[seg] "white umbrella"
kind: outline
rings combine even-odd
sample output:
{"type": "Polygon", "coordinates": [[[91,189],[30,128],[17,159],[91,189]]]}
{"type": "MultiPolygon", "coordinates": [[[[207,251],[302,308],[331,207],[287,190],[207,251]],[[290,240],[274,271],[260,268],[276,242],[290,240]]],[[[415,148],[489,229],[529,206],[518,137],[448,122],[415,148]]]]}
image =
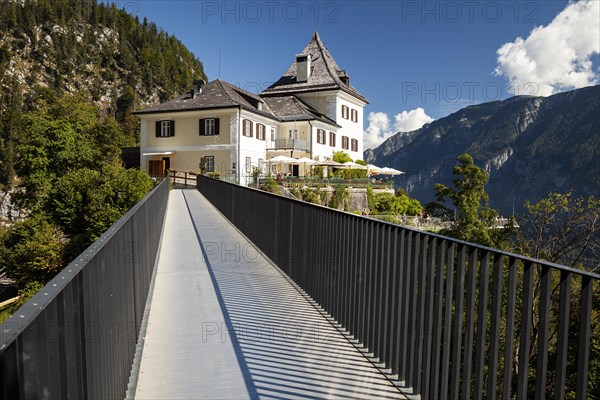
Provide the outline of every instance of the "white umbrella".
{"type": "Polygon", "coordinates": [[[350,169],[367,169],[367,166],[362,165],[351,161],[349,161],[344,163],[339,167],[350,169]]]}
{"type": "Polygon", "coordinates": [[[297,161],[296,159],[289,157],[281,155],[272,158],[268,160],[268,162],[273,163],[288,163],[286,164],[296,163],[297,161]]]}
{"type": "Polygon", "coordinates": [[[378,174],[385,175],[400,175],[405,173],[403,172],[392,168],[386,167],[382,168],[378,171],[378,174]]]}
{"type": "Polygon", "coordinates": [[[317,161],[311,159],[307,157],[303,157],[298,159],[297,159],[295,163],[298,164],[303,164],[304,166],[304,176],[306,176],[307,172],[307,165],[312,165],[317,164],[317,161]]]}
{"type": "Polygon", "coordinates": [[[368,176],[372,175],[373,174],[378,174],[381,169],[380,167],[370,164],[367,165],[368,171],[368,176]]]}
{"type": "Polygon", "coordinates": [[[311,164],[317,164],[318,162],[309,158],[305,157],[303,157],[296,160],[296,163],[311,164]]]}
{"type": "Polygon", "coordinates": [[[269,175],[271,172],[271,164],[292,164],[296,162],[297,160],[293,158],[282,155],[280,155],[267,160],[269,164],[269,175]]]}
{"type": "Polygon", "coordinates": [[[338,167],[342,165],[343,164],[330,160],[324,160],[326,161],[322,161],[318,162],[318,165],[333,167],[338,167]]]}

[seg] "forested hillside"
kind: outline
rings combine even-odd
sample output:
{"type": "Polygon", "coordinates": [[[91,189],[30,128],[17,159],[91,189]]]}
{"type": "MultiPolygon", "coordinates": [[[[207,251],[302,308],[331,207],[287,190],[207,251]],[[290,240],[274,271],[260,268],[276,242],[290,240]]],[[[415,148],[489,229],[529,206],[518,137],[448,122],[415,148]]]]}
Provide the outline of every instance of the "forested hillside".
{"type": "Polygon", "coordinates": [[[126,144],[136,144],[138,132],[137,119],[129,114],[138,105],[151,104],[168,99],[191,88],[195,79],[206,79],[201,62],[175,37],[159,29],[154,23],[139,20],[112,4],[99,4],[93,0],[25,0],[2,2],[0,6],[0,184],[8,185],[19,171],[14,170],[20,163],[17,147],[25,140],[22,126],[17,123],[20,115],[34,109],[36,95],[42,92],[55,96],[65,93],[80,93],[93,103],[101,116],[113,117],[124,130],[126,144]]]}
{"type": "Polygon", "coordinates": [[[153,187],[153,181],[142,171],[123,169],[119,156],[121,147],[135,145],[139,140],[138,119],[129,113],[137,107],[165,100],[190,89],[195,79],[206,79],[201,63],[180,41],[157,28],[153,22],[139,21],[114,5],[99,4],[92,0],[25,0],[21,1],[0,1],[0,276],[7,274],[19,292],[19,300],[0,310],[0,321],[9,315],[116,221],[153,187]]]}

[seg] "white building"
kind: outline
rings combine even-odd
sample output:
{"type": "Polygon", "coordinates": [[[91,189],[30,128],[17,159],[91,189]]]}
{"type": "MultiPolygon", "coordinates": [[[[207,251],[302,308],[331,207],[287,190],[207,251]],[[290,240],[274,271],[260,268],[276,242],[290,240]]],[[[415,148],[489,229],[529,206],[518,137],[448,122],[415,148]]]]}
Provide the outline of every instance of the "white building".
{"type": "MultiPolygon", "coordinates": [[[[200,82],[194,90],[172,100],[136,113],[141,119],[141,166],[153,174],[161,174],[165,168],[184,171],[207,171],[233,177],[242,184],[246,184],[254,166],[259,166],[262,171],[270,158],[281,154],[296,158],[305,157],[322,160],[331,159],[333,151],[346,151],[354,161],[363,157],[363,108],[369,102],[350,84],[348,73],[340,69],[316,32],[306,48],[296,56],[290,67],[275,83],[258,95],[253,94],[218,79],[206,84],[200,82]]],[[[291,172],[298,173],[297,167],[291,172]]]]}

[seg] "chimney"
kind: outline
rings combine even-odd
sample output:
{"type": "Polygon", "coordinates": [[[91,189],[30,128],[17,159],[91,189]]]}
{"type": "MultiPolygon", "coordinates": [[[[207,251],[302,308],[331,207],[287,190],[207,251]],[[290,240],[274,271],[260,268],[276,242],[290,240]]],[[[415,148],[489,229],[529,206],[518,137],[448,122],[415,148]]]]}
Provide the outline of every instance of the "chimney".
{"type": "Polygon", "coordinates": [[[338,76],[343,83],[347,86],[349,86],[349,82],[350,80],[349,76],[345,70],[341,70],[338,75],[338,76]]]}
{"type": "Polygon", "coordinates": [[[194,81],[195,89],[194,87],[194,92],[195,96],[194,97],[202,93],[204,87],[206,83],[203,79],[198,80],[194,81]]]}
{"type": "Polygon", "coordinates": [[[296,56],[296,80],[299,82],[304,82],[308,81],[310,77],[311,67],[311,59],[310,54],[300,54],[296,56]]]}

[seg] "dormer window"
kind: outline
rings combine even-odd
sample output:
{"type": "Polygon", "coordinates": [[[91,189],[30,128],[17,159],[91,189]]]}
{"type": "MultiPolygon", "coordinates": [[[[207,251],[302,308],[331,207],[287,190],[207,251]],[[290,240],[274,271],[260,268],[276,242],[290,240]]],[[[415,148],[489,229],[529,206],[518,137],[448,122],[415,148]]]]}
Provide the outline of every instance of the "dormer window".
{"type": "Polygon", "coordinates": [[[309,80],[311,71],[311,59],[310,55],[306,54],[300,54],[296,56],[296,78],[298,82],[305,82],[309,80]]]}

